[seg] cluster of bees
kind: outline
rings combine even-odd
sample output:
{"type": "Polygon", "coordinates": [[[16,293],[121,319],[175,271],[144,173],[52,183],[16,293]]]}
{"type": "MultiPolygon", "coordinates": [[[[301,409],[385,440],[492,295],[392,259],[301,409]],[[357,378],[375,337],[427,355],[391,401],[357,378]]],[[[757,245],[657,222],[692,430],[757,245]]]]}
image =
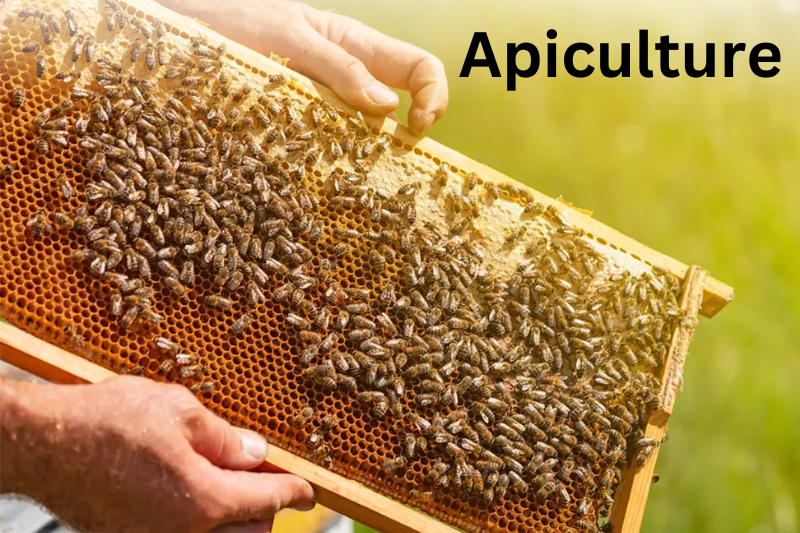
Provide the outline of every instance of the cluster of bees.
{"type": "MultiPolygon", "coordinates": [[[[46,47],[53,44],[53,40],[61,37],[64,30],[71,41],[65,61],[71,62],[72,68],[61,70],[54,75],[55,80],[68,84],[80,81],[83,72],[75,69],[83,60],[88,66],[96,60],[94,38],[79,31],[78,21],[71,9],[64,10],[63,15],[48,13],[36,7],[26,7],[17,14],[22,21],[38,20],[38,35],[23,45],[21,51],[26,54],[34,54],[36,75],[40,79],[44,78],[47,65],[46,47]]],[[[152,71],[157,66],[166,65],[168,60],[164,42],[160,40],[167,32],[162,21],[155,19],[152,26],[137,18],[130,19],[115,0],[104,0],[106,28],[111,35],[122,32],[128,25],[135,36],[130,48],[128,59],[132,65],[136,64],[140,57],[144,57],[147,68],[152,71]],[[155,37],[159,39],[156,43],[149,42],[155,37]]],[[[65,100],[62,108],[53,109],[49,115],[39,117],[35,125],[37,135],[35,147],[38,154],[47,155],[52,143],[67,148],[66,119],[61,115],[73,107],[72,100],[65,100]]],[[[110,85],[120,81],[122,70],[120,66],[97,79],[98,83],[110,85]]],[[[20,108],[24,105],[26,94],[24,87],[12,90],[11,100],[13,107],[20,108]]],[[[79,98],[88,98],[90,93],[78,91],[75,96],[79,98]]],[[[98,63],[108,65],[109,60],[101,59],[98,63]]]]}
{"type": "MultiPolygon", "coordinates": [[[[209,274],[215,292],[204,295],[207,307],[225,311],[241,300],[249,309],[238,316],[230,333],[237,336],[258,324],[259,310],[269,298],[281,304],[300,345],[297,361],[312,386],[350,398],[354,409],[403,421],[407,431],[397,436],[396,453],[381,465],[386,476],[401,476],[414,461],[424,462],[425,482],[409,489],[410,498],[424,502],[449,489],[477,496],[489,507],[510,498],[555,501],[574,510],[573,528],[590,532],[604,526],[623,467],[644,464],[660,443],[643,436],[648,415],[658,407],[659,378],[672,332],[681,319],[678,280],[659,269],[638,276],[610,269],[603,254],[559,210],[539,205],[525,187],[481,182],[474,173],[457,180],[445,162],[424,181],[407,184],[389,195],[370,186],[370,169],[391,150],[391,136],[372,133],[361,116],[344,116],[327,103],[314,101],[302,107],[288,98],[283,75],[271,75],[262,89],[237,81],[224,64],[224,49],[194,37],[189,48],[168,58],[163,46],[148,41],[164,32],[163,24],[131,20],[109,0],[105,18],[109,31],[132,26],[139,32],[125,58],[102,57],[93,62],[94,88],[73,86],[70,98],[34,118],[34,150],[42,155],[77,138],[94,179],[77,192],[63,175],[54,185],[65,200],[80,194],[84,201],[74,212],[37,213],[27,224],[34,239],[58,226],[74,231],[86,245],[71,257],[110,287],[109,310],[123,328],[141,325],[157,328],[165,318],[153,309],[157,283],[179,299],[195,288],[200,272],[209,274]],[[525,258],[510,276],[500,276],[487,266],[485,248],[470,233],[485,203],[502,199],[524,205],[523,218],[546,217],[550,233],[529,239],[525,223],[509,231],[503,247],[525,246],[525,258]],[[423,189],[436,192],[448,211],[450,224],[440,227],[417,221],[416,198],[423,189]],[[342,257],[364,254],[368,283],[361,286],[342,280],[342,257]],[[323,210],[369,223],[366,232],[337,224],[330,231],[323,210]],[[157,75],[143,78],[128,74],[123,62],[136,63],[143,53],[146,66],[157,75]],[[308,174],[324,166],[332,169],[320,194],[308,174]]],[[[339,420],[305,405],[294,414],[291,423],[307,433],[306,447],[314,460],[330,466],[335,454],[327,440],[339,420]]],[[[153,342],[165,356],[162,372],[177,368],[182,378],[200,378],[193,388],[200,393],[214,390],[198,357],[185,354],[178,343],[160,336],[153,342]]],[[[19,17],[39,19],[42,42],[23,48],[38,51],[60,32],[53,16],[27,8],[19,17]]],[[[78,37],[69,54],[91,61],[93,42],[78,37]]],[[[70,36],[77,34],[74,18],[65,13],[70,36]]],[[[25,99],[14,92],[12,105],[22,106],[25,99]]],[[[75,84],[80,75],[58,79],[75,84]]]]}
{"type": "Polygon", "coordinates": [[[177,366],[179,369],[179,376],[183,379],[195,379],[194,383],[189,387],[191,391],[197,393],[210,393],[217,389],[214,381],[208,379],[204,376],[205,372],[199,361],[199,357],[188,353],[182,348],[180,344],[165,337],[156,337],[153,341],[153,345],[168,357],[163,359],[160,365],[159,371],[164,374],[168,373],[177,366]]]}

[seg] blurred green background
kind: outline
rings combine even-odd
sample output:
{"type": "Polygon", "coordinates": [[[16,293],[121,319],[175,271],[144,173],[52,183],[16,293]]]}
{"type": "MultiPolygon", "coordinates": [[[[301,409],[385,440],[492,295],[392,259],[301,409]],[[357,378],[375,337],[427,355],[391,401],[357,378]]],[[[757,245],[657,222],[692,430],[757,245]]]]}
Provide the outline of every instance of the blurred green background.
{"type": "MultiPolygon", "coordinates": [[[[800,530],[800,228],[800,61],[800,6],[797,0],[680,0],[643,2],[630,0],[439,1],[367,2],[352,0],[312,0],[316,7],[338,10],[391,35],[411,42],[439,56],[448,69],[451,97],[448,114],[430,133],[434,138],[541,191],[593,210],[596,218],[654,248],[687,262],[700,264],[736,289],[736,301],[712,320],[702,320],[686,366],[685,381],[657,467],[662,480],[652,487],[643,532],[795,532],[800,530]],[[534,42],[543,53],[547,28],[557,29],[560,55],[571,42],[610,43],[616,66],[621,42],[637,43],[638,29],[650,29],[651,41],[666,33],[679,43],[693,42],[704,59],[704,42],[717,42],[718,77],[713,79],[665,78],[642,79],[634,69],[630,79],[604,79],[598,70],[588,79],[572,79],[560,66],[558,78],[544,78],[544,64],[536,77],[519,80],[516,93],[505,92],[506,78],[491,78],[487,69],[476,69],[469,79],[458,77],[473,31],[487,31],[504,73],[506,42],[534,42]],[[735,78],[721,78],[722,42],[745,42],[750,48],[764,40],[780,46],[782,71],[775,79],[759,79],[750,72],[745,55],[737,57],[735,78]]],[[[671,55],[683,74],[683,46],[671,55]]]]}

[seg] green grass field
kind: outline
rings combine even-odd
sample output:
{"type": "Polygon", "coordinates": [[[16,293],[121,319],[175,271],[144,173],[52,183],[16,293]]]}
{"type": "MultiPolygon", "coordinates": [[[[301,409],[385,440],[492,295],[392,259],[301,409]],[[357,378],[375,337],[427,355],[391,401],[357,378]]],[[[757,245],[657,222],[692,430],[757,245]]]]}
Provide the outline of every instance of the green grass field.
{"type": "MultiPolygon", "coordinates": [[[[800,531],[800,382],[800,207],[800,96],[799,46],[800,12],[791,0],[641,2],[614,0],[602,3],[587,0],[516,2],[405,1],[364,3],[354,0],[314,0],[314,6],[337,9],[387,33],[425,47],[443,59],[452,85],[449,114],[430,133],[434,138],[541,191],[593,210],[596,218],[650,246],[689,263],[697,263],[736,288],[736,300],[714,320],[702,319],[686,366],[685,383],[670,424],[670,439],[661,452],[657,468],[662,480],[652,489],[643,527],[644,532],[726,533],[730,532],[785,533],[800,531]],[[505,65],[505,42],[531,41],[543,48],[548,28],[558,29],[560,50],[575,41],[610,42],[614,51],[620,42],[635,42],[639,28],[649,29],[652,37],[668,33],[677,42],[717,42],[719,68],[723,42],[773,42],[783,51],[782,73],[770,80],[755,78],[741,57],[734,79],[653,78],[605,79],[596,74],[584,80],[568,77],[561,68],[558,78],[536,77],[520,81],[516,93],[505,92],[505,78],[491,78],[485,68],[466,79],[457,77],[473,31],[487,31],[500,64],[505,65]]],[[[683,47],[672,63],[682,63],[683,47]]]]}

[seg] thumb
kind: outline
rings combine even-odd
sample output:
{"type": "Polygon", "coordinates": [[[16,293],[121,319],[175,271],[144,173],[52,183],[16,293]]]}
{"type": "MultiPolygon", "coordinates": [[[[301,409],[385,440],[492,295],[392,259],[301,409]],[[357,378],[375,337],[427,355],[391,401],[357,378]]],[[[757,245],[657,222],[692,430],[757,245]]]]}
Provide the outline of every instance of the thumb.
{"type": "Polygon", "coordinates": [[[266,440],[255,432],[236,428],[207,410],[203,410],[189,422],[190,433],[189,438],[191,445],[198,454],[206,458],[214,465],[224,469],[233,470],[250,470],[262,463],[266,459],[268,448],[266,440]]]}
{"type": "Polygon", "coordinates": [[[368,114],[384,115],[396,109],[399,103],[399,97],[395,92],[372,76],[364,64],[358,59],[310,28],[306,31],[300,32],[298,38],[305,40],[303,47],[296,50],[294,55],[290,54],[290,67],[326,85],[349,105],[368,114]]]}

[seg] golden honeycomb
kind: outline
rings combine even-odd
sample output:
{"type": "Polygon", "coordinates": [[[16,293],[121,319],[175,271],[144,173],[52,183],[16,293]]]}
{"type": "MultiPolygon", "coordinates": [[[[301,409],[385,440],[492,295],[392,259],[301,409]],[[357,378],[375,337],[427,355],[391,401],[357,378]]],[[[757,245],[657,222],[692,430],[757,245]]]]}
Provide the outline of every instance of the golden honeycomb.
{"type": "MultiPolygon", "coordinates": [[[[327,435],[332,471],[421,510],[464,531],[573,531],[578,524],[577,503],[590,493],[586,482],[564,481],[568,504],[551,497],[538,500],[533,490],[486,504],[480,494],[434,488],[426,478],[442,452],[433,445],[397,475],[387,474],[381,465],[402,454],[404,433],[415,431],[405,416],[376,418],[358,404],[358,393],[320,388],[305,376],[298,362],[304,346],[285,319],[288,312],[303,313],[293,302],[276,302],[272,296],[286,278],[278,273],[265,290],[267,301],[252,310],[244,298],[233,298],[230,309],[213,309],[206,305],[206,295],[217,293],[210,269],[198,269],[197,282],[180,298],[158,283],[151,308],[165,318],[159,327],[139,322],[126,330],[109,311],[110,287],[69,258],[86,245],[84,239],[60,228],[34,239],[26,223],[42,211],[73,213],[81,203],[79,196],[64,201],[55,182],[63,173],[79,193],[95,180],[87,152],[78,148],[79,136],[72,131],[67,149],[54,145],[47,155],[37,154],[32,123],[42,111],[70,98],[73,85],[53,79],[63,68],[93,69],[64,60],[72,44],[65,31],[44,49],[48,63],[43,81],[38,79],[33,55],[21,53],[21,48],[38,34],[35,21],[21,21],[16,14],[27,3],[8,1],[1,12],[0,69],[0,167],[11,164],[11,172],[0,176],[0,226],[5,232],[0,244],[0,315],[18,327],[119,373],[135,372],[157,380],[197,385],[195,377],[181,377],[178,366],[163,371],[165,356],[152,342],[161,336],[179,342],[184,352],[198,355],[215,390],[197,393],[206,405],[234,424],[263,433],[270,442],[303,458],[313,457],[306,444],[309,435],[320,426],[319,417],[306,427],[296,428],[291,421],[302,405],[311,405],[317,413],[338,415],[340,423],[327,435]],[[230,330],[245,311],[254,315],[253,324],[238,336],[230,330]],[[25,88],[26,101],[19,109],[10,102],[14,88],[25,88]],[[422,497],[432,490],[433,499],[422,497]]],[[[318,263],[323,257],[335,262],[332,278],[344,289],[367,289],[372,307],[366,316],[374,318],[380,310],[375,303],[388,283],[408,294],[403,268],[414,261],[403,251],[382,270],[373,267],[369,247],[363,240],[351,241],[351,251],[338,258],[332,251],[334,229],[346,227],[363,234],[392,228],[386,221],[374,222],[369,210],[334,203],[328,183],[333,175],[350,171],[325,160],[307,167],[300,187],[320,203],[315,215],[325,236],[318,240],[300,238],[318,263]]],[[[497,279],[513,275],[516,266],[531,258],[525,247],[506,238],[523,226],[525,242],[551,239],[566,227],[555,210],[529,216],[516,188],[505,186],[497,189],[477,176],[472,202],[480,203],[480,211],[464,237],[482,241],[487,251],[485,265],[497,279]]],[[[462,170],[450,165],[448,182],[433,185],[444,162],[437,157],[396,139],[369,171],[369,186],[389,196],[401,186],[419,182],[416,228],[441,228],[445,236],[462,216],[448,206],[472,178],[462,170]]],[[[97,55],[127,56],[134,39],[131,26],[115,35],[105,30],[101,1],[71,4],[81,27],[93,29],[97,55]]],[[[599,279],[614,284],[620,279],[653,280],[655,271],[642,261],[584,235],[589,247],[602,259],[599,279]]],[[[227,67],[238,78],[263,86],[270,74],[227,53],[227,67]]],[[[315,98],[300,81],[290,79],[277,93],[302,109],[315,98]]],[[[434,408],[415,408],[421,380],[411,377],[401,403],[404,408],[434,418],[434,408]]],[[[190,49],[191,34],[167,25],[166,47],[170,53],[190,49]]],[[[594,530],[603,500],[592,494],[584,529],[594,530]]],[[[602,457],[589,466],[596,486],[608,467],[602,457]]],[[[305,296],[319,308],[325,306],[325,288],[309,290],[305,296]]],[[[674,304],[679,283],[671,275],[656,272],[670,283],[666,295],[674,304]]],[[[34,4],[43,12],[62,13],[61,2],[47,1],[34,4]]],[[[153,16],[120,3],[130,17],[153,23],[153,16]]],[[[89,110],[89,104],[79,100],[65,115],[73,119],[89,110]]],[[[131,66],[125,65],[142,77],[151,76],[141,62],[131,66]]],[[[659,341],[668,340],[677,320],[669,320],[659,341]]],[[[357,342],[345,340],[340,348],[356,351],[357,342]]],[[[571,377],[577,373],[567,365],[563,374],[571,377]]],[[[456,409],[447,406],[443,416],[456,409]]],[[[660,378],[658,367],[650,372],[660,378]]]]}

